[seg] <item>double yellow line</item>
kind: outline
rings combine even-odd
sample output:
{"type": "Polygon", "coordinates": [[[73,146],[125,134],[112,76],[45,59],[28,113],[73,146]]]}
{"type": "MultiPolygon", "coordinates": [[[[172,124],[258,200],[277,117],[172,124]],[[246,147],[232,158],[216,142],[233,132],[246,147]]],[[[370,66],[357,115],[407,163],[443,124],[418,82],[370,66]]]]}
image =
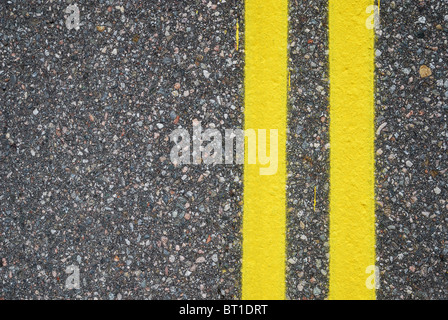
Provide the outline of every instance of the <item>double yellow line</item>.
{"type": "MultiPolygon", "coordinates": [[[[375,263],[374,164],[374,31],[366,27],[366,9],[374,0],[329,0],[330,134],[330,272],[329,283],[331,299],[375,299],[375,290],[366,287],[366,269],[375,263]]],[[[259,165],[244,164],[243,254],[242,271],[242,299],[285,299],[286,223],[286,138],[287,118],[288,0],[245,0],[245,129],[277,129],[279,133],[278,170],[274,176],[260,176],[259,165]]]]}

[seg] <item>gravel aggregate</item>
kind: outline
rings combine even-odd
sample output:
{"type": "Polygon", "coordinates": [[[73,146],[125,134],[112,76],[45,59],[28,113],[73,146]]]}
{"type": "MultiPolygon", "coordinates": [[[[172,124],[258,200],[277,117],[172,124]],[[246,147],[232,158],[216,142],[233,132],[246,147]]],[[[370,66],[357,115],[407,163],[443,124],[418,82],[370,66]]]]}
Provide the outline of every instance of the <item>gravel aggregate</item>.
{"type": "Polygon", "coordinates": [[[404,1],[385,2],[381,8],[381,24],[377,42],[377,49],[382,55],[377,54],[376,135],[377,214],[377,254],[381,286],[377,293],[379,299],[446,299],[448,295],[448,261],[447,214],[448,210],[447,193],[447,168],[448,66],[448,3],[444,1],[404,1]]]}
{"type": "Polygon", "coordinates": [[[236,22],[242,20],[242,2],[230,0],[213,3],[206,1],[108,1],[9,1],[0,1],[0,101],[0,178],[0,256],[0,297],[29,299],[68,298],[93,299],[233,299],[239,297],[241,245],[242,166],[172,165],[169,156],[172,145],[168,136],[176,127],[191,130],[193,120],[201,121],[204,128],[242,128],[242,104],[243,52],[235,50],[236,22]],[[80,11],[80,27],[68,30],[65,23],[65,9],[75,3],[80,11]],[[80,268],[80,289],[66,290],[66,268],[72,265],[80,268]]]}
{"type": "Polygon", "coordinates": [[[324,299],[328,294],[328,202],[329,180],[329,138],[328,134],[329,122],[328,95],[329,90],[328,73],[328,37],[327,33],[328,5],[327,0],[316,0],[301,2],[295,0],[290,2],[289,42],[290,52],[289,64],[290,78],[287,151],[288,155],[288,177],[287,190],[288,204],[287,213],[288,217],[287,278],[287,298],[292,299],[324,299]]]}
{"type": "MultiPolygon", "coordinates": [[[[241,249],[242,245],[243,169],[241,165],[174,165],[170,160],[170,132],[181,127],[192,133],[193,123],[201,122],[203,128],[234,129],[244,128],[244,2],[235,0],[150,1],[74,0],[0,1],[0,299],[241,299],[241,249]],[[80,11],[80,27],[67,29],[65,8],[76,4],[80,11]],[[79,269],[80,285],[68,290],[67,279],[79,269]],[[238,51],[236,40],[237,24],[239,28],[238,51]]],[[[376,179],[377,265],[380,270],[379,299],[446,299],[448,295],[448,178],[447,122],[448,112],[448,1],[395,0],[381,3],[380,25],[376,32],[376,179]]],[[[289,41],[288,161],[287,206],[287,299],[326,299],[328,295],[329,145],[328,0],[290,0],[289,41]]]]}

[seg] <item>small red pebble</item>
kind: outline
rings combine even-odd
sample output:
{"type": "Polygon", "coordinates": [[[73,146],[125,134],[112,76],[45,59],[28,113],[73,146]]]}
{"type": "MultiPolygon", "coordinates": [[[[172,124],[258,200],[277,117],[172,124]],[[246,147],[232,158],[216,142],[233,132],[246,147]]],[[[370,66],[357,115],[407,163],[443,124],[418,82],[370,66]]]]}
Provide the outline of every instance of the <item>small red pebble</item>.
{"type": "Polygon", "coordinates": [[[177,116],[174,120],[173,123],[176,124],[179,122],[179,118],[181,117],[177,116]]]}
{"type": "Polygon", "coordinates": [[[312,44],[313,42],[312,38],[311,40],[310,38],[308,41],[308,44],[312,44]]]}

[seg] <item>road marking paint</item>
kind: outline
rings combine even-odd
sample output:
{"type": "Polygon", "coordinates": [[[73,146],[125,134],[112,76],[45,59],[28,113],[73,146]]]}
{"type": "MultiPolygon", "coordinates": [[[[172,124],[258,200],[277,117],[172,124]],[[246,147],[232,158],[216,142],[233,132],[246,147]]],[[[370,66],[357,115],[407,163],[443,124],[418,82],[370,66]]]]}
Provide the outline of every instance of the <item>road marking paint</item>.
{"type": "Polygon", "coordinates": [[[330,250],[329,299],[375,299],[375,290],[369,290],[366,286],[366,266],[375,265],[375,222],[374,199],[374,30],[366,29],[366,7],[373,4],[375,0],[329,0],[330,102],[330,250]]]}
{"type": "Polygon", "coordinates": [[[286,219],[286,130],[287,108],[287,54],[288,0],[245,0],[245,129],[278,129],[278,169],[275,175],[260,175],[260,165],[248,164],[246,151],[244,170],[243,250],[242,273],[242,299],[285,299],[286,219]]]}
{"type": "Polygon", "coordinates": [[[236,51],[240,50],[239,49],[239,23],[237,19],[236,28],[236,51]]]}

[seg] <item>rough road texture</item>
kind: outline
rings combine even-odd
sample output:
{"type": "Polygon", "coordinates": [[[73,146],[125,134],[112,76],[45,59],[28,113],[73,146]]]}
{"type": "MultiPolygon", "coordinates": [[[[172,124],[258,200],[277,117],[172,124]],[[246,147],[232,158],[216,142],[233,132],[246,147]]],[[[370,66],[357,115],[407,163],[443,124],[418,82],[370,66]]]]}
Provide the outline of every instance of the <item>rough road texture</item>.
{"type": "Polygon", "coordinates": [[[329,181],[329,130],[328,93],[329,89],[328,76],[328,41],[327,32],[328,4],[326,0],[301,2],[297,1],[290,1],[290,30],[289,34],[291,87],[289,94],[288,141],[288,185],[287,189],[288,203],[288,274],[288,298],[293,299],[324,299],[328,294],[328,203],[329,181]],[[314,196],[316,192],[316,205],[314,209],[314,196]]]}
{"type": "Polygon", "coordinates": [[[79,30],[67,30],[63,11],[72,2],[30,1],[1,1],[0,6],[0,101],[0,180],[0,259],[0,298],[76,298],[230,299],[239,297],[241,242],[240,230],[242,197],[242,166],[172,166],[169,157],[171,146],[169,135],[175,128],[182,127],[191,131],[193,119],[201,121],[204,128],[214,126],[219,129],[242,127],[243,115],[241,109],[243,69],[243,53],[235,51],[236,20],[242,21],[242,4],[235,0],[212,6],[202,1],[192,1],[187,5],[178,1],[79,1],[81,24],[79,30]],[[81,285],[80,290],[65,290],[66,268],[71,265],[80,267],[81,285]]]}
{"type": "MultiPolygon", "coordinates": [[[[0,299],[130,299],[240,299],[242,187],[242,165],[173,165],[168,156],[173,145],[168,136],[176,127],[192,131],[193,121],[201,121],[203,128],[232,129],[243,128],[244,18],[243,1],[112,1],[34,1],[0,0],[0,299]],[[80,10],[80,29],[68,30],[65,23],[65,8],[76,3],[80,10]],[[66,289],[66,267],[80,268],[80,289],[66,289]],[[239,51],[236,51],[236,28],[239,21],[239,51]]],[[[376,51],[376,135],[377,259],[381,275],[378,299],[448,299],[447,177],[448,57],[448,3],[444,1],[382,1],[376,51]]],[[[325,299],[328,295],[328,230],[329,156],[327,0],[290,1],[289,44],[291,87],[289,92],[287,218],[287,299],[325,299]]]]}
{"type": "Polygon", "coordinates": [[[447,186],[447,171],[448,63],[448,3],[444,1],[393,1],[384,5],[381,10],[381,25],[377,43],[377,93],[376,97],[377,129],[377,251],[381,276],[381,286],[377,296],[382,299],[446,299],[448,295],[448,250],[447,225],[448,219],[447,186]]]}

